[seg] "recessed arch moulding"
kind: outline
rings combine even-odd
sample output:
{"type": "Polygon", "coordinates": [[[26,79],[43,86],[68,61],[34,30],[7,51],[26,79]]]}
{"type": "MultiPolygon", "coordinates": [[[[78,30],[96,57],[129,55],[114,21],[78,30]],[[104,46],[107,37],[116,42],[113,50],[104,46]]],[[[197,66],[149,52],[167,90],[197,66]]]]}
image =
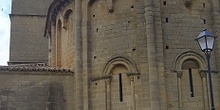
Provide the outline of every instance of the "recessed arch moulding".
{"type": "Polygon", "coordinates": [[[112,59],[105,65],[102,75],[103,76],[108,76],[112,75],[112,72],[113,68],[114,68],[119,65],[122,65],[126,67],[129,73],[126,74],[132,73],[130,74],[134,73],[132,74],[139,74],[138,70],[135,64],[135,63],[128,59],[124,57],[116,57],[112,59]]]}
{"type": "Polygon", "coordinates": [[[198,65],[200,70],[206,70],[207,66],[206,68],[206,63],[203,57],[199,54],[193,51],[186,51],[184,52],[183,52],[178,55],[177,56],[174,60],[173,65],[173,72],[176,72],[182,70],[182,65],[185,61],[190,60],[191,60],[195,61],[198,65]]]}

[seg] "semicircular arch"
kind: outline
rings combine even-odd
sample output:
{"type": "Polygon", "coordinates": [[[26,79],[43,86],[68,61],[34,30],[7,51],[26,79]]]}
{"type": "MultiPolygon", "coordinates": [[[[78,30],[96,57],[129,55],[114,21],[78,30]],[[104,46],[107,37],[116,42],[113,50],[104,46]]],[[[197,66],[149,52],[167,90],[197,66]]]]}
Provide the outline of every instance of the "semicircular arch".
{"type": "Polygon", "coordinates": [[[190,60],[195,61],[198,65],[200,69],[204,69],[206,68],[206,64],[203,57],[199,54],[193,51],[185,51],[187,52],[183,52],[178,55],[175,59],[173,65],[174,70],[180,70],[182,69],[182,65],[185,61],[190,60]]]}
{"type": "Polygon", "coordinates": [[[122,65],[127,68],[128,72],[133,73],[138,73],[137,67],[136,67],[135,63],[128,59],[129,58],[121,57],[116,57],[112,59],[105,65],[103,72],[102,76],[103,74],[103,76],[110,75],[111,75],[113,68],[115,68],[117,66],[122,65]]]}

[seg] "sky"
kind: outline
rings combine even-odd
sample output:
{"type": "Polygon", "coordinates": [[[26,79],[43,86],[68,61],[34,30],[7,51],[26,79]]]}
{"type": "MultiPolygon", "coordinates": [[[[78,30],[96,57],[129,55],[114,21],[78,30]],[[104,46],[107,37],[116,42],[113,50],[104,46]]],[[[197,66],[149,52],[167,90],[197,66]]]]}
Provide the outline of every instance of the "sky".
{"type": "Polygon", "coordinates": [[[10,22],[9,15],[11,12],[11,0],[1,0],[0,5],[0,65],[7,65],[7,63],[9,60],[9,48],[10,32],[10,22]]]}

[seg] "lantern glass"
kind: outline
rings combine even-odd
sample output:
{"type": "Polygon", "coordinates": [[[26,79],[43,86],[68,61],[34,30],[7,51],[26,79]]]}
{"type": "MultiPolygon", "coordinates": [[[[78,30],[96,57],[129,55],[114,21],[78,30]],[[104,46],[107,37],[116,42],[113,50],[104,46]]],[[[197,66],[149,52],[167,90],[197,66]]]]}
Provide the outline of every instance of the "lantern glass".
{"type": "Polygon", "coordinates": [[[207,44],[207,48],[208,50],[212,50],[214,45],[215,37],[206,37],[207,42],[206,40],[207,44]]]}
{"type": "Polygon", "coordinates": [[[206,40],[203,36],[203,38],[197,39],[197,41],[202,51],[206,49],[206,40]]]}
{"type": "Polygon", "coordinates": [[[215,36],[210,32],[209,32],[206,30],[204,30],[204,31],[200,33],[196,40],[198,43],[202,51],[208,51],[206,52],[212,51],[214,44],[216,36],[215,36]]]}

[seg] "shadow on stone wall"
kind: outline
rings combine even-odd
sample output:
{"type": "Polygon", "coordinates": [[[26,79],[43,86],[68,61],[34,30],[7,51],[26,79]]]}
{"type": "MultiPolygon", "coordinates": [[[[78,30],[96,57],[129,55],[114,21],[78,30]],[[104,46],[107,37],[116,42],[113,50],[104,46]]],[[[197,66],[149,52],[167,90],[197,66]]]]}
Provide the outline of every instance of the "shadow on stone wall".
{"type": "Polygon", "coordinates": [[[66,100],[64,94],[63,85],[60,83],[58,83],[54,82],[56,83],[51,83],[49,86],[48,92],[47,105],[47,110],[58,110],[56,109],[61,110],[65,110],[65,105],[64,107],[66,100]]]}
{"type": "Polygon", "coordinates": [[[14,87],[0,88],[0,110],[65,110],[65,103],[66,101],[64,93],[64,88],[62,83],[58,82],[50,82],[40,85],[36,83],[32,82],[29,83],[29,84],[17,86],[18,87],[14,87]]]}

